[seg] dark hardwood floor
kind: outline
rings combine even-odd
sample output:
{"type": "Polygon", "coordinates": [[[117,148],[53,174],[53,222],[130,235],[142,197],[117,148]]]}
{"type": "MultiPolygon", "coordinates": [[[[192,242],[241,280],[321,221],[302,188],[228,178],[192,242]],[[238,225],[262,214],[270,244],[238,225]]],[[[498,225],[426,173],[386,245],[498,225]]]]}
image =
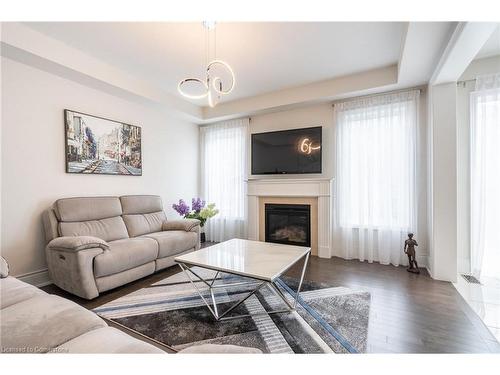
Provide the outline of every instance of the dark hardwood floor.
{"type": "MultiPolygon", "coordinates": [[[[450,283],[433,280],[424,269],[420,275],[408,273],[404,267],[396,267],[336,258],[326,259],[311,256],[305,279],[356,289],[362,289],[371,293],[371,299],[367,351],[373,353],[486,353],[491,352],[500,353],[500,345],[482,322],[450,283]]],[[[69,294],[52,285],[42,288],[47,292],[60,295],[70,299],[87,308],[91,309],[162,279],[180,270],[175,266],[143,279],[106,293],[91,301],[84,300],[69,294]]],[[[300,275],[300,264],[288,271],[290,275],[296,276],[300,275]]]]}
{"type": "MultiPolygon", "coordinates": [[[[362,289],[371,292],[371,302],[367,351],[378,353],[484,353],[492,352],[500,353],[500,345],[481,320],[466,303],[451,283],[433,280],[424,269],[420,275],[408,273],[404,267],[397,267],[337,258],[327,259],[311,257],[306,277],[311,280],[328,282],[356,289],[362,289]]],[[[300,272],[295,267],[294,271],[297,276],[300,272]]]]}

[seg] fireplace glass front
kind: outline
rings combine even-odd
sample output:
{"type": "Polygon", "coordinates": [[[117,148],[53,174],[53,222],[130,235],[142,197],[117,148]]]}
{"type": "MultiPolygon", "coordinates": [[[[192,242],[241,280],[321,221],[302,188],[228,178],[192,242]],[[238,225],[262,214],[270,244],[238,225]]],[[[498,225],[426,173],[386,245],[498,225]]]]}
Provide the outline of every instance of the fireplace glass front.
{"type": "Polygon", "coordinates": [[[310,247],[311,243],[310,212],[310,205],[288,204],[265,204],[265,241],[269,242],[294,245],[310,247]]]}

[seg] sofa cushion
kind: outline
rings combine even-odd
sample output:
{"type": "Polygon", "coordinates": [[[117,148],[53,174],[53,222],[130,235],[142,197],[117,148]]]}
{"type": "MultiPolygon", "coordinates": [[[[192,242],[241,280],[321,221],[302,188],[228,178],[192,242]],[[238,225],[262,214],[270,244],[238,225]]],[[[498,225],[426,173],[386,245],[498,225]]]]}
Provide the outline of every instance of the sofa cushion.
{"type": "Polygon", "coordinates": [[[9,274],[9,267],[8,263],[4,258],[0,256],[0,278],[6,278],[9,274]]]}
{"type": "Polygon", "coordinates": [[[23,301],[27,300],[36,296],[47,294],[36,287],[21,281],[13,277],[7,277],[0,280],[0,309],[3,309],[7,307],[23,301]]]}
{"type": "Polygon", "coordinates": [[[122,208],[118,197],[76,197],[74,198],[70,198],[60,199],[55,202],[54,207],[56,215],[59,221],[68,222],[72,222],[98,220],[122,215],[122,208]]]}
{"type": "Polygon", "coordinates": [[[99,293],[107,291],[112,289],[129,283],[150,275],[154,273],[156,269],[156,264],[152,261],[140,266],[117,273],[109,275],[96,278],[95,282],[99,293]]]}
{"type": "Polygon", "coordinates": [[[120,197],[121,204],[122,206],[123,214],[143,214],[152,213],[156,212],[163,211],[163,206],[162,201],[160,196],[154,195],[129,195],[120,197]]]}
{"type": "Polygon", "coordinates": [[[70,340],[91,330],[107,326],[105,322],[95,314],[70,301],[60,297],[45,293],[2,309],[0,316],[2,331],[1,352],[46,352],[70,340]]]}
{"type": "Polygon", "coordinates": [[[96,237],[108,242],[121,239],[128,238],[128,232],[122,217],[118,216],[99,220],[76,222],[59,222],[59,231],[62,236],[91,236],[96,237]]]}
{"type": "Polygon", "coordinates": [[[165,352],[152,345],[140,340],[136,339],[117,329],[110,327],[106,327],[93,330],[86,333],[73,339],[54,349],[53,353],[77,353],[98,354],[127,353],[138,353],[142,354],[147,353],[165,354],[165,352]]]}
{"type": "Polygon", "coordinates": [[[42,219],[44,230],[45,238],[45,242],[48,243],[53,239],[59,237],[58,226],[59,222],[58,221],[54,209],[51,208],[46,210],[42,214],[42,219]]]}
{"type": "Polygon", "coordinates": [[[159,232],[147,234],[141,237],[142,238],[147,237],[156,240],[158,244],[159,248],[159,253],[158,258],[161,258],[169,256],[178,254],[187,250],[195,247],[198,241],[198,234],[195,232],[177,231],[169,231],[159,232]]]}
{"type": "Polygon", "coordinates": [[[131,238],[114,241],[109,242],[110,248],[94,258],[94,273],[95,277],[99,277],[106,276],[134,268],[155,260],[158,256],[158,246],[157,242],[149,238],[140,237],[136,238],[131,238]]]}
{"type": "Polygon", "coordinates": [[[159,212],[143,214],[129,214],[123,215],[123,218],[128,231],[130,237],[136,237],[145,234],[150,233],[157,232],[162,230],[162,226],[166,219],[165,213],[163,211],[159,211],[159,212]]]}

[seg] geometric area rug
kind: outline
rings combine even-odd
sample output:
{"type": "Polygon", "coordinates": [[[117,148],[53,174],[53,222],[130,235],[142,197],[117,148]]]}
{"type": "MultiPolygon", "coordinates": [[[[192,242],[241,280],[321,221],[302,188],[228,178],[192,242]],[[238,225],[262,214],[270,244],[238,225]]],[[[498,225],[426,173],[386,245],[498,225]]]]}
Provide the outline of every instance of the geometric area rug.
{"type": "MultiPolygon", "coordinates": [[[[217,322],[213,317],[183,272],[179,272],[160,281],[112,301],[92,310],[99,315],[112,320],[146,336],[180,350],[190,346],[208,343],[237,345],[257,348],[266,353],[362,353],[366,351],[370,297],[369,293],[344,287],[311,282],[304,280],[296,310],[292,312],[269,314],[262,314],[231,320],[217,322]]],[[[287,306],[267,286],[266,286],[230,313],[238,315],[281,309],[287,306]]],[[[254,288],[251,284],[226,288],[218,288],[216,296],[217,302],[221,312],[254,288]]],[[[295,292],[299,280],[289,277],[282,277],[279,286],[284,295],[292,302],[292,297],[288,292],[295,292]]],[[[220,274],[215,283],[234,282],[242,281],[242,277],[226,274],[220,274]]],[[[212,271],[196,267],[192,269],[209,282],[216,274],[212,271]]],[[[204,284],[197,282],[198,287],[203,291],[204,284]]]]}

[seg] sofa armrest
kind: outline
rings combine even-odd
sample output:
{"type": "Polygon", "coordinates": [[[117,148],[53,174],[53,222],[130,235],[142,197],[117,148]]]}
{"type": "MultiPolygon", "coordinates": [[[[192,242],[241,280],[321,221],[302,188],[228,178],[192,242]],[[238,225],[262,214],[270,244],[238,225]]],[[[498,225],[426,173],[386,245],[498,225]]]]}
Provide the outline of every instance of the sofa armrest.
{"type": "Polygon", "coordinates": [[[162,228],[163,231],[176,230],[182,230],[187,232],[192,231],[196,231],[200,224],[200,221],[196,219],[181,219],[183,220],[178,220],[166,221],[163,223],[162,228]]]}
{"type": "Polygon", "coordinates": [[[0,256],[0,276],[1,278],[5,278],[9,276],[9,267],[8,263],[4,258],[0,256]]]}
{"type": "Polygon", "coordinates": [[[105,241],[99,238],[90,236],[66,236],[64,237],[58,237],[50,241],[47,245],[50,250],[55,250],[73,252],[77,252],[82,250],[91,249],[95,249],[99,248],[103,250],[109,250],[109,244],[105,241]]]}
{"type": "Polygon", "coordinates": [[[49,273],[53,283],[62,289],[85,299],[93,299],[99,295],[93,269],[94,258],[108,250],[109,246],[106,242],[98,238],[86,236],[77,236],[73,237],[59,237],[52,240],[46,247],[46,256],[49,273]]]}

